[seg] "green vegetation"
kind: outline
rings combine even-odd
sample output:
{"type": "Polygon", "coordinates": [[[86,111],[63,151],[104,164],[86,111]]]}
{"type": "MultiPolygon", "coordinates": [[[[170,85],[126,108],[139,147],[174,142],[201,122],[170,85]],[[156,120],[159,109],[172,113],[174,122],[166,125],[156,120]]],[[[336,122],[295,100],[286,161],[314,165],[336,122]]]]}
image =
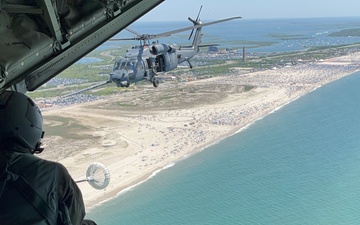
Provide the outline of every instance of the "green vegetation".
{"type": "Polygon", "coordinates": [[[232,65],[228,65],[224,64],[226,65],[208,66],[196,68],[196,71],[197,75],[208,75],[206,76],[221,75],[228,74],[230,72],[230,68],[235,67],[232,65]]]}
{"type": "MultiPolygon", "coordinates": [[[[240,59],[227,59],[227,54],[231,55],[233,53],[225,53],[222,58],[220,54],[218,58],[208,57],[196,58],[192,60],[195,67],[191,72],[188,68],[179,68],[171,71],[171,75],[178,77],[177,81],[164,81],[175,84],[178,82],[183,82],[193,75],[198,79],[204,79],[217,76],[226,76],[233,73],[234,68],[244,68],[244,71],[253,71],[269,69],[274,67],[278,67],[297,64],[300,59],[304,61],[313,61],[347,54],[353,51],[359,51],[360,47],[360,43],[355,44],[337,46],[315,47],[304,51],[267,54],[255,54],[247,56],[245,63],[240,59]]],[[[99,82],[103,82],[109,79],[109,74],[112,70],[112,66],[115,60],[124,55],[127,47],[120,49],[97,50],[87,55],[90,57],[102,58],[101,62],[89,64],[74,64],[54,78],[60,78],[69,79],[71,84],[71,79],[79,79],[80,84],[72,84],[44,85],[36,91],[28,93],[31,98],[47,98],[61,96],[89,87],[99,82]]],[[[203,88],[198,88],[188,89],[184,88],[182,89],[173,89],[172,92],[165,93],[154,99],[151,92],[151,97],[140,99],[143,103],[133,102],[122,102],[114,103],[118,107],[129,108],[135,108],[139,105],[144,104],[150,104],[155,101],[164,102],[170,102],[177,108],[177,103],[174,103],[177,98],[191,98],[191,93],[208,93],[214,90],[206,90],[203,88]]],[[[122,96],[137,89],[141,90],[144,84],[149,86],[149,82],[142,81],[127,88],[119,88],[113,83],[86,92],[84,93],[100,96],[104,96],[116,94],[122,96]]],[[[258,46],[266,46],[275,44],[275,42],[263,42],[239,41],[235,43],[241,46],[247,45],[258,46]]],[[[268,34],[273,37],[294,39],[302,37],[299,35],[290,35],[278,33],[268,34]]],[[[245,87],[245,92],[254,87],[245,87]]],[[[344,30],[342,34],[347,35],[349,31],[344,30]]],[[[208,101],[205,97],[202,103],[208,101]]],[[[189,108],[193,103],[188,103],[189,108]]],[[[210,101],[216,101],[215,97],[210,101]]],[[[162,107],[161,102],[157,106],[162,107]]],[[[357,29],[352,29],[353,32],[357,29]]]]}
{"type": "Polygon", "coordinates": [[[345,29],[338,32],[336,32],[329,34],[329,36],[334,37],[346,37],[353,36],[357,37],[360,36],[360,28],[356,28],[352,29],[345,29]]]}
{"type": "Polygon", "coordinates": [[[121,89],[117,87],[113,84],[107,84],[105,88],[98,88],[97,90],[93,90],[85,92],[83,93],[91,94],[97,96],[103,96],[115,94],[119,93],[124,92],[124,89],[121,89]]]}
{"type": "Polygon", "coordinates": [[[244,88],[244,92],[247,92],[255,88],[254,86],[245,85],[244,88]]]}
{"type": "Polygon", "coordinates": [[[74,89],[70,87],[62,88],[49,88],[51,89],[43,88],[42,90],[38,90],[33,92],[28,92],[27,95],[31,98],[35,98],[33,99],[40,98],[47,98],[56,97],[64,95],[68,93],[71,93],[74,89]]]}
{"type": "Polygon", "coordinates": [[[84,79],[88,81],[89,82],[93,82],[100,81],[104,80],[104,77],[100,75],[103,74],[108,74],[112,71],[108,69],[107,70],[97,67],[93,65],[88,65],[74,64],[74,65],[65,70],[56,77],[58,78],[79,79],[84,79]]]}
{"type": "Polygon", "coordinates": [[[292,34],[276,33],[271,33],[267,35],[270,37],[272,37],[277,38],[281,40],[295,40],[306,39],[310,39],[302,36],[304,35],[297,34],[294,34],[290,35],[292,34]]]}
{"type": "Polygon", "coordinates": [[[269,46],[279,43],[277,42],[264,42],[248,41],[239,41],[235,42],[228,42],[231,43],[233,45],[242,47],[244,46],[248,48],[252,48],[263,47],[269,46]]]}
{"type": "MultiPolygon", "coordinates": [[[[260,41],[239,40],[238,40],[236,41],[227,41],[226,44],[231,44],[231,46],[235,46],[232,48],[241,48],[245,46],[245,47],[249,48],[264,47],[273,45],[279,42],[260,41]]],[[[207,35],[207,42],[202,43],[205,44],[209,44],[220,43],[224,41],[222,39],[213,37],[214,38],[209,37],[209,35],[207,35]]]]}
{"type": "Polygon", "coordinates": [[[360,43],[356,43],[356,44],[349,45],[329,46],[315,47],[307,50],[307,51],[294,52],[284,53],[279,53],[267,56],[263,58],[261,58],[261,62],[263,63],[275,65],[284,63],[285,62],[298,62],[296,61],[300,59],[303,60],[313,60],[324,59],[343,55],[348,54],[349,51],[356,51],[360,50],[360,43]]]}
{"type": "Polygon", "coordinates": [[[81,125],[78,121],[64,117],[56,116],[46,116],[46,120],[49,122],[44,124],[44,128],[46,131],[48,136],[60,136],[67,139],[90,139],[97,138],[92,135],[80,132],[85,130],[90,131],[88,127],[81,125]]]}

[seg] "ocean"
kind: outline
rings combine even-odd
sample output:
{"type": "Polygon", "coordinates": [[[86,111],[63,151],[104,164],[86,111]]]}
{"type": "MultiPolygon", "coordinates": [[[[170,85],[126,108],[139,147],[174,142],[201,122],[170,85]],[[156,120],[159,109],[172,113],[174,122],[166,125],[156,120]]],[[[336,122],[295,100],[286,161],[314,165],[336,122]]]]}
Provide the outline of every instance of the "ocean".
{"type": "MultiPolygon", "coordinates": [[[[360,29],[360,17],[349,17],[347,18],[319,18],[275,19],[242,19],[230,21],[224,23],[203,27],[203,44],[219,44],[220,48],[242,49],[244,47],[248,48],[249,52],[285,52],[306,50],[311,47],[320,46],[350,44],[355,43],[360,41],[359,36],[335,37],[328,34],[346,29],[360,29]]],[[[185,27],[192,26],[191,22],[185,20],[174,22],[170,21],[164,22],[136,22],[129,27],[141,34],[156,34],[185,27]]],[[[174,34],[171,36],[153,40],[162,43],[173,43],[179,45],[191,45],[192,41],[187,40],[191,31],[187,31],[182,33],[174,34]]],[[[121,45],[138,45],[139,41],[122,41],[114,42],[110,41],[99,47],[99,49],[110,48],[121,45]]],[[[131,33],[125,30],[114,36],[114,38],[130,38],[135,36],[131,33]]],[[[210,22],[205,19],[204,22],[210,22]]]]}
{"type": "MultiPolygon", "coordinates": [[[[347,29],[360,29],[360,17],[350,17],[346,18],[308,18],[286,19],[242,19],[230,21],[224,23],[203,27],[203,39],[202,44],[218,44],[220,48],[228,48],[241,51],[245,46],[248,53],[265,53],[282,52],[303,51],[313,47],[336,45],[351,44],[360,42],[359,36],[336,37],[328,35],[347,29]]],[[[156,34],[190,26],[193,24],[185,19],[184,21],[148,22],[136,22],[129,26],[132,29],[141,34],[156,34]]],[[[188,40],[191,30],[186,32],[174,34],[168,37],[152,40],[161,43],[174,44],[178,46],[184,45],[186,46],[191,45],[192,40],[188,40]]],[[[128,48],[139,44],[139,41],[109,41],[95,49],[101,51],[109,49],[128,48]]],[[[87,64],[101,61],[101,59],[90,57],[85,57],[76,62],[80,64],[87,64]]],[[[123,30],[112,38],[133,38],[135,35],[127,31],[123,30]]],[[[205,19],[204,22],[210,22],[205,19]]]]}
{"type": "MultiPolygon", "coordinates": [[[[145,182],[122,193],[115,198],[92,209],[87,213],[87,218],[92,218],[99,224],[105,225],[132,224],[192,224],[231,224],[258,225],[299,224],[359,224],[360,218],[360,106],[357,101],[360,97],[360,72],[325,85],[281,108],[238,133],[217,143],[190,157],[175,164],[170,165],[145,182]]],[[[303,34],[309,30],[304,28],[303,34]]]]}

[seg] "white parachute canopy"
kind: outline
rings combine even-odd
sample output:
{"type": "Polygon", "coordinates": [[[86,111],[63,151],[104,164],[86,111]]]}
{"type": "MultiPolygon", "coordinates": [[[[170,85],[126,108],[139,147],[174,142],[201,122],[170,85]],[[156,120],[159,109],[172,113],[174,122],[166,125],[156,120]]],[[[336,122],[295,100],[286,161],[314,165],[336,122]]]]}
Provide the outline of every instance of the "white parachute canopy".
{"type": "Polygon", "coordinates": [[[100,190],[105,189],[108,185],[110,181],[110,173],[108,169],[102,164],[97,162],[93,163],[88,167],[88,168],[86,172],[86,181],[94,188],[100,190]]]}

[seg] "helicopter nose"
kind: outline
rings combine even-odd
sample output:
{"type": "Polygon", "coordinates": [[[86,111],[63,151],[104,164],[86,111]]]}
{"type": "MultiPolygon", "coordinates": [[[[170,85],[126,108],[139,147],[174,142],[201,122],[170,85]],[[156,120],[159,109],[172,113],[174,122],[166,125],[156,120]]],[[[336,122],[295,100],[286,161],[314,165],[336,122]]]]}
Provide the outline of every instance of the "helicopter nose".
{"type": "Polygon", "coordinates": [[[120,84],[121,87],[127,86],[129,84],[128,81],[121,81],[120,84]]]}
{"type": "Polygon", "coordinates": [[[126,79],[126,81],[128,77],[127,73],[126,73],[122,71],[118,71],[118,72],[112,74],[111,78],[115,81],[120,81],[126,79]]]}
{"type": "Polygon", "coordinates": [[[111,78],[113,82],[117,84],[118,87],[123,87],[128,85],[129,83],[129,73],[128,73],[125,71],[117,71],[117,73],[112,74],[111,78]]]}

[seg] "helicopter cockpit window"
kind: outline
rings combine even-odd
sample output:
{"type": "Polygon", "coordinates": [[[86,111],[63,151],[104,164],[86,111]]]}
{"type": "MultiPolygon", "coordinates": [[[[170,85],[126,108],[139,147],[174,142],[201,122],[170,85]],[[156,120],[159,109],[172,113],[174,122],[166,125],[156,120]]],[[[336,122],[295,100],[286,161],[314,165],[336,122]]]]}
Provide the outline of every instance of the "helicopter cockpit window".
{"type": "Polygon", "coordinates": [[[125,69],[125,67],[127,63],[126,61],[123,61],[119,63],[119,69],[125,69]]]}
{"type": "Polygon", "coordinates": [[[120,68],[120,62],[115,62],[114,66],[114,70],[119,70],[120,68]]]}
{"type": "Polygon", "coordinates": [[[129,69],[130,69],[134,70],[135,68],[135,63],[136,62],[132,61],[131,62],[130,61],[128,65],[129,69]]]}
{"type": "Polygon", "coordinates": [[[130,61],[129,61],[127,65],[128,67],[128,69],[135,70],[135,69],[137,62],[136,60],[132,60],[130,61]]]}
{"type": "Polygon", "coordinates": [[[136,60],[133,60],[129,61],[123,61],[119,62],[119,64],[118,69],[121,70],[121,69],[124,70],[135,70],[135,69],[137,62],[136,60]]]}
{"type": "Polygon", "coordinates": [[[120,64],[120,68],[118,69],[123,70],[128,70],[132,68],[129,68],[129,62],[127,61],[122,61],[120,64]]]}

